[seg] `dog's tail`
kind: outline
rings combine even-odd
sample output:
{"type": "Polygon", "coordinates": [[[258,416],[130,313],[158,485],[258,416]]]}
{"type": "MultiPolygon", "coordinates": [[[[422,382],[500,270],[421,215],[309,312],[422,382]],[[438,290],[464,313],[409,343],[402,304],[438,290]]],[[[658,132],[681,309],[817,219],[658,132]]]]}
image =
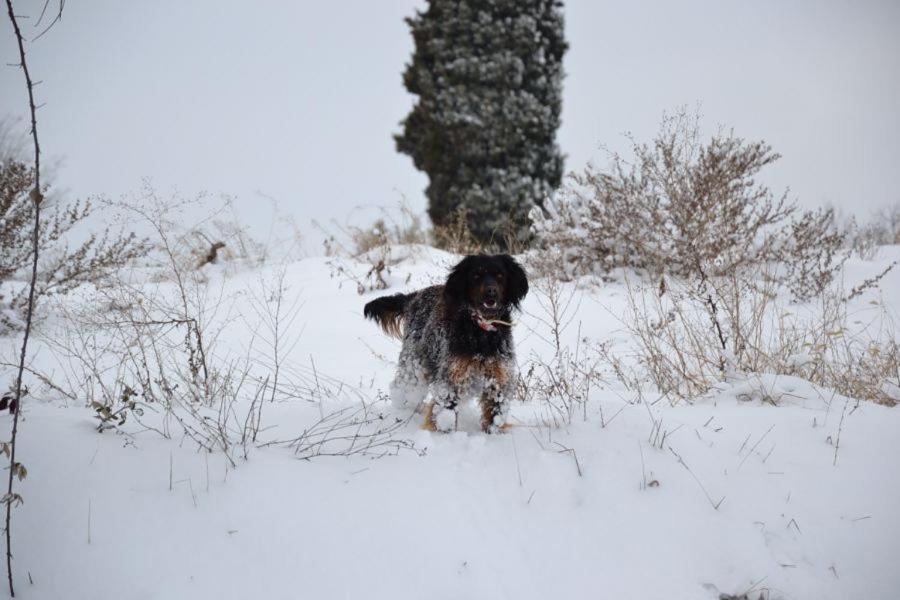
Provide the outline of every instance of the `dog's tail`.
{"type": "Polygon", "coordinates": [[[382,296],[364,305],[364,316],[373,320],[390,336],[402,339],[403,331],[404,309],[413,296],[412,294],[397,294],[388,296],[382,296]]]}

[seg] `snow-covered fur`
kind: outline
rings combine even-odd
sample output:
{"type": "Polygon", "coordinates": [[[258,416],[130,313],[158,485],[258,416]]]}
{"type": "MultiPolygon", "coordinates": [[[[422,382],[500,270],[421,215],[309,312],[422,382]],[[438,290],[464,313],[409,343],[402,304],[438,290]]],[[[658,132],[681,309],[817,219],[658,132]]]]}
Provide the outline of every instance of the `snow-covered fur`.
{"type": "Polygon", "coordinates": [[[528,290],[527,276],[521,266],[509,255],[481,256],[466,257],[453,268],[445,284],[433,286],[412,293],[380,297],[366,304],[363,315],[376,321],[387,333],[403,339],[397,372],[390,391],[395,405],[419,409],[430,390],[431,402],[426,411],[426,424],[435,430],[448,431],[455,428],[459,403],[475,396],[481,404],[483,430],[489,433],[499,431],[505,424],[510,401],[515,391],[516,373],[510,314],[516,309],[528,290]]]}

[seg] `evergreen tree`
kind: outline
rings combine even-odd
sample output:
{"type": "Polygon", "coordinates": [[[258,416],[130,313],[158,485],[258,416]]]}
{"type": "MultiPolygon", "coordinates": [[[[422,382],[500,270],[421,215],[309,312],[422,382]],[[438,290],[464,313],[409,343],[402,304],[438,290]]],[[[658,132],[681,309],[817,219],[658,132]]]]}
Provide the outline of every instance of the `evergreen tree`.
{"type": "Polygon", "coordinates": [[[419,99],[403,123],[403,132],[395,137],[398,150],[411,156],[416,167],[428,175],[429,216],[436,226],[450,224],[459,208],[465,210],[472,233],[480,240],[502,245],[509,232],[521,240],[528,235],[528,212],[561,183],[562,157],[555,141],[561,110],[562,57],[567,48],[563,33],[562,1],[558,0],[429,0],[427,9],[407,19],[415,42],[415,52],[404,74],[405,87],[419,99]]]}

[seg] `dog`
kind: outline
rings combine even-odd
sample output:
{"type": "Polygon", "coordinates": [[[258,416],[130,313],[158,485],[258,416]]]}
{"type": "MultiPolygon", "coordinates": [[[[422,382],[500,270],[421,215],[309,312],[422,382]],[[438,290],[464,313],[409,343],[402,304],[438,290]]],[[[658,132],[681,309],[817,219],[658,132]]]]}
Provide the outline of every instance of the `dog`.
{"type": "Polygon", "coordinates": [[[395,405],[419,409],[430,390],[431,402],[426,408],[426,428],[445,433],[456,428],[458,407],[462,401],[477,397],[482,414],[481,425],[484,433],[500,432],[506,424],[510,402],[514,395],[517,375],[511,327],[511,316],[528,292],[528,280],[525,270],[509,255],[467,255],[451,271],[444,285],[436,285],[410,293],[380,297],[364,305],[364,316],[377,322],[386,333],[402,340],[397,372],[391,387],[391,395],[395,405]]]}

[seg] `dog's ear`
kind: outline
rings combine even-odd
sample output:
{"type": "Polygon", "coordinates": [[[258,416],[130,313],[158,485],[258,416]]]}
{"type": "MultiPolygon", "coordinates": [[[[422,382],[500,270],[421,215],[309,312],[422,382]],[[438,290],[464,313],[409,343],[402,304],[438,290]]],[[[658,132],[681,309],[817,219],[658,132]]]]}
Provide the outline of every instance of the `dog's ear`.
{"type": "Polygon", "coordinates": [[[453,308],[465,303],[468,296],[467,290],[468,282],[468,274],[475,257],[470,255],[466,257],[456,265],[452,269],[444,285],[444,294],[445,302],[449,307],[453,308]]]}
{"type": "Polygon", "coordinates": [[[515,259],[505,254],[500,256],[501,259],[507,272],[507,302],[515,308],[517,308],[522,300],[527,294],[529,289],[527,276],[524,270],[515,259]]]}

